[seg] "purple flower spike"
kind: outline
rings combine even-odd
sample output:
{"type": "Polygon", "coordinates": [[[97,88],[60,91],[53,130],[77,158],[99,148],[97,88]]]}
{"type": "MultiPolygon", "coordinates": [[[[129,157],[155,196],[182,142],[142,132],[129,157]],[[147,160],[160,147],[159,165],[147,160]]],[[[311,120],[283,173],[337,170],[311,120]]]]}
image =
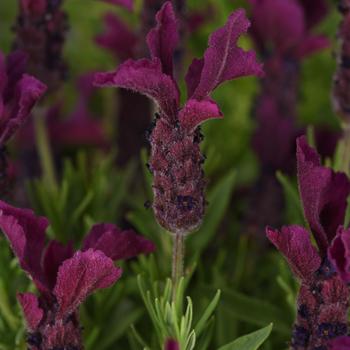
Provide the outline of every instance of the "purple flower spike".
{"type": "Polygon", "coordinates": [[[329,168],[321,166],[319,157],[315,150],[308,145],[305,137],[300,137],[297,142],[297,152],[298,174],[299,188],[303,204],[305,216],[314,235],[316,241],[322,253],[325,254],[330,243],[336,234],[339,225],[343,225],[347,204],[347,198],[350,193],[350,183],[346,175],[339,172],[335,172],[329,168]]]}
{"type": "Polygon", "coordinates": [[[279,231],[268,228],[266,232],[269,239],[286,258],[294,274],[301,280],[309,280],[315,272],[320,266],[321,260],[316,249],[312,244],[309,234],[306,229],[300,226],[292,225],[294,226],[285,226],[279,231]]]}
{"type": "Polygon", "coordinates": [[[33,107],[46,91],[46,86],[35,78],[24,73],[26,62],[26,55],[17,51],[9,56],[6,63],[5,58],[0,51],[0,77],[1,81],[0,86],[0,145],[3,146],[21,126],[27,119],[33,107]]]}
{"type": "Polygon", "coordinates": [[[29,333],[27,338],[28,350],[70,349],[83,350],[78,311],[79,305],[92,293],[96,290],[109,287],[121,277],[121,269],[115,266],[113,260],[128,258],[143,253],[148,253],[154,250],[154,244],[130,231],[122,231],[113,225],[107,224],[95,225],[86,239],[83,249],[74,253],[72,244],[64,245],[56,241],[50,241],[45,245],[45,231],[48,225],[47,219],[35,216],[31,210],[16,208],[0,201],[0,228],[8,239],[14,252],[17,256],[21,266],[29,275],[38,287],[40,295],[36,296],[30,293],[18,294],[18,298],[23,310],[29,333]]]}
{"type": "Polygon", "coordinates": [[[346,283],[350,283],[350,229],[344,229],[343,227],[339,227],[337,233],[337,234],[328,250],[328,255],[331,262],[332,262],[340,276],[346,283]]]}
{"type": "Polygon", "coordinates": [[[127,60],[114,72],[96,74],[95,82],[97,86],[113,86],[128,89],[150,97],[158,106],[159,112],[151,130],[147,131],[152,150],[149,167],[154,177],[153,191],[154,195],[153,209],[158,222],[167,230],[175,234],[186,234],[195,230],[200,226],[206,205],[204,194],[205,182],[202,167],[205,158],[200,152],[199,145],[202,139],[198,125],[209,119],[222,117],[219,107],[210,97],[211,92],[219,85],[225,81],[246,75],[262,74],[262,69],[253,52],[246,52],[236,46],[240,35],[246,32],[249,24],[242,9],[233,13],[224,27],[213,33],[203,59],[195,59],[191,65],[185,79],[188,87],[188,100],[182,108],[179,104],[180,99],[178,85],[173,76],[173,56],[179,41],[177,30],[177,22],[171,2],[166,2],[156,16],[157,26],[149,32],[147,38],[151,59],[127,60]]]}
{"type": "Polygon", "coordinates": [[[166,342],[164,350],[180,350],[179,345],[176,341],[172,339],[168,339],[166,342]]]}
{"type": "Polygon", "coordinates": [[[331,345],[329,350],[350,350],[350,337],[348,336],[341,336],[343,337],[339,337],[333,340],[330,345],[331,345]]]}

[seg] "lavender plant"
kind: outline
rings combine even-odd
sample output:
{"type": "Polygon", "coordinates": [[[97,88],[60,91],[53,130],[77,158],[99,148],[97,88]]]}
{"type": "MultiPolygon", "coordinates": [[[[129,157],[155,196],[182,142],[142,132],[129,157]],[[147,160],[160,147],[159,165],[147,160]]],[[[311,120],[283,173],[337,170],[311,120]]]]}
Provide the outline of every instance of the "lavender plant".
{"type": "MultiPolygon", "coordinates": [[[[279,172],[294,174],[295,137],[306,130],[296,122],[299,115],[309,114],[305,105],[325,106],[329,87],[319,84],[318,76],[327,79],[327,72],[319,65],[318,57],[331,68],[332,59],[327,53],[310,59],[311,54],[330,46],[330,40],[316,33],[319,29],[331,38],[338,24],[334,9],[326,1],[274,0],[241,1],[239,5],[253,7],[251,36],[244,35],[250,24],[241,8],[233,12],[230,0],[219,2],[188,0],[134,2],[130,0],[77,1],[28,0],[2,0],[0,4],[1,51],[13,53],[0,58],[0,144],[8,146],[10,157],[1,157],[2,168],[8,165],[8,178],[13,179],[13,188],[0,181],[0,191],[9,193],[10,204],[0,201],[0,350],[116,349],[175,350],[216,350],[296,349],[320,350],[349,349],[348,317],[350,268],[349,258],[350,240],[348,198],[350,190],[346,119],[347,77],[347,3],[339,2],[342,19],[339,31],[338,65],[331,97],[344,134],[334,159],[321,160],[322,149],[314,150],[312,133],[297,140],[297,171],[300,199],[291,179],[279,172]],[[283,258],[257,238],[258,225],[247,226],[247,212],[251,223],[292,224],[281,229],[267,228],[267,236],[286,258],[296,279],[283,262],[283,258]],[[193,60],[182,84],[179,78],[188,59],[201,51],[204,58],[193,60]],[[287,216],[281,192],[275,197],[276,172],[285,192],[287,216]],[[150,145],[137,160],[145,131],[150,145]],[[109,69],[116,61],[124,61],[114,72],[94,73],[109,69]],[[35,108],[47,88],[38,79],[48,86],[49,96],[35,108]],[[150,128],[146,128],[152,108],[156,112],[150,128]],[[113,86],[119,90],[94,89],[92,79],[98,87],[113,86]],[[36,164],[35,145],[41,158],[41,170],[36,164]],[[257,61],[252,45],[256,47],[265,68],[257,61]],[[262,172],[258,170],[253,153],[257,154],[262,172]],[[102,52],[101,46],[113,53],[112,58],[102,52]],[[203,123],[210,119],[223,119],[220,123],[203,123]],[[218,90],[219,84],[235,80],[218,90]],[[26,183],[29,172],[35,178],[26,183]],[[235,79],[248,76],[253,79],[235,79]]],[[[330,109],[318,107],[320,115],[308,117],[314,120],[326,120],[330,109]]],[[[316,131],[317,140],[326,146],[330,140],[316,131]]]]}

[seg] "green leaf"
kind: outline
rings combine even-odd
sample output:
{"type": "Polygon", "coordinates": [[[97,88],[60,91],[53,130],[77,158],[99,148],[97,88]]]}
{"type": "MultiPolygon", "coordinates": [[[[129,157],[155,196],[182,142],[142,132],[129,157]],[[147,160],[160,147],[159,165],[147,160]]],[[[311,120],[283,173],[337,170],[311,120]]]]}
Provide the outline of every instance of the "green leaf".
{"type": "Polygon", "coordinates": [[[238,320],[243,321],[260,326],[263,326],[272,322],[275,326],[275,331],[279,332],[284,335],[290,335],[290,328],[293,321],[286,312],[271,304],[265,301],[244,295],[236,291],[230,290],[222,290],[221,305],[238,320]]]}
{"type": "Polygon", "coordinates": [[[347,228],[349,227],[350,221],[350,196],[348,196],[347,201],[347,206],[345,216],[344,223],[344,227],[347,228]]]}
{"type": "Polygon", "coordinates": [[[279,171],[276,172],[276,177],[279,182],[283,188],[286,200],[287,209],[289,216],[290,221],[296,224],[304,225],[305,224],[303,208],[302,207],[297,188],[288,177],[283,174],[279,171]]]}
{"type": "Polygon", "coordinates": [[[202,316],[199,320],[195,327],[195,332],[197,337],[199,336],[205,327],[209,319],[214,312],[217,306],[220,299],[221,294],[221,290],[218,290],[215,295],[214,297],[208,306],[205,310],[202,316]]]}
{"type": "Polygon", "coordinates": [[[254,332],[243,336],[230,343],[219,348],[218,350],[257,350],[268,337],[270,335],[273,325],[271,324],[267,326],[266,327],[254,332]]]}

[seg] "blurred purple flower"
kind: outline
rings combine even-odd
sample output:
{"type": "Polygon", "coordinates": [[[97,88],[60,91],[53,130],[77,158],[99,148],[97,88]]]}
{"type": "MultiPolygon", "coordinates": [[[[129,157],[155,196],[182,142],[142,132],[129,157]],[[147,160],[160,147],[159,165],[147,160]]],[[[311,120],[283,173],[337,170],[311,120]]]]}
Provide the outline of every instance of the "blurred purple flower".
{"type": "Polygon", "coordinates": [[[331,169],[321,166],[318,154],[307,143],[304,136],[297,139],[297,153],[299,189],[304,209],[305,215],[319,249],[313,246],[309,232],[305,228],[295,225],[284,227],[279,231],[267,227],[267,235],[270,240],[284,255],[296,277],[302,282],[297,302],[298,308],[297,319],[294,326],[291,345],[291,349],[311,349],[322,348],[327,349],[330,345],[330,340],[347,334],[348,328],[347,316],[349,296],[349,292],[346,283],[348,276],[346,256],[347,244],[346,232],[341,226],[344,220],[346,207],[346,199],[350,192],[350,183],[345,174],[335,172],[331,169]],[[338,233],[332,244],[331,242],[338,229],[338,233]]]}
{"type": "Polygon", "coordinates": [[[325,36],[313,34],[313,29],[324,17],[327,13],[327,7],[325,1],[305,0],[250,0],[252,7],[252,25],[251,34],[260,53],[265,59],[265,76],[262,80],[261,93],[257,100],[255,112],[257,120],[257,128],[253,138],[253,146],[264,168],[270,168],[273,175],[277,169],[289,172],[295,167],[293,163],[295,147],[295,138],[303,132],[296,126],[300,68],[300,62],[304,57],[329,46],[329,41],[325,36]],[[271,157],[270,149],[279,150],[277,158],[271,157]],[[274,135],[279,135],[278,139],[274,135]]]}
{"type": "Polygon", "coordinates": [[[105,31],[97,36],[95,39],[96,43],[102,47],[110,51],[115,55],[117,59],[121,59],[124,60],[131,57],[135,57],[135,52],[138,41],[137,35],[116,15],[112,13],[106,13],[104,16],[105,31]]]}
{"type": "Polygon", "coordinates": [[[68,26],[67,14],[62,9],[63,0],[19,0],[20,7],[20,11],[14,28],[16,35],[14,47],[23,51],[28,55],[28,72],[34,75],[47,84],[50,90],[57,88],[60,83],[67,76],[67,67],[62,56],[62,52],[68,26]]]}
{"type": "Polygon", "coordinates": [[[295,168],[295,138],[306,132],[298,124],[298,113],[297,108],[300,95],[299,91],[300,81],[300,66],[304,58],[309,55],[329,46],[329,41],[324,36],[313,34],[314,26],[322,20],[327,13],[327,7],[325,1],[321,0],[249,0],[252,6],[252,27],[250,32],[260,55],[264,58],[264,67],[265,75],[261,80],[260,92],[257,97],[254,112],[256,127],[252,139],[252,145],[260,163],[261,174],[250,195],[250,207],[255,208],[264,208],[263,215],[251,215],[246,218],[248,225],[263,230],[267,222],[277,225],[282,223],[283,203],[283,193],[278,182],[275,178],[276,171],[292,174],[295,168]],[[256,192],[256,188],[269,188],[270,203],[277,203],[267,209],[264,202],[266,197],[263,190],[259,190],[261,196],[256,192]],[[274,183],[275,189],[271,188],[274,183]]]}
{"type": "Polygon", "coordinates": [[[31,76],[24,74],[26,63],[26,55],[20,52],[15,52],[9,55],[6,59],[0,51],[0,147],[4,145],[28,118],[35,103],[42,97],[46,90],[46,86],[38,80],[31,76]]]}
{"type": "Polygon", "coordinates": [[[147,40],[152,59],[127,60],[114,72],[97,74],[95,82],[99,86],[113,86],[120,87],[144,94],[155,101],[159,109],[159,113],[149,137],[152,149],[150,164],[150,169],[154,176],[154,201],[153,208],[158,222],[170,232],[181,234],[190,232],[198,228],[201,223],[205,206],[204,190],[205,182],[202,167],[203,157],[200,152],[199,144],[201,139],[199,125],[209,119],[222,117],[219,107],[210,97],[211,92],[222,83],[242,76],[262,74],[262,69],[256,60],[254,52],[246,52],[236,46],[237,39],[250,27],[242,9],[231,14],[226,25],[212,34],[209,40],[209,47],[206,51],[203,59],[195,59],[189,68],[186,78],[188,99],[184,106],[180,108],[179,89],[173,75],[173,55],[178,44],[177,23],[171,2],[166,2],[157,15],[157,26],[148,33],[147,40]]]}
{"type": "Polygon", "coordinates": [[[252,23],[252,35],[257,45],[263,53],[268,54],[271,49],[273,50],[273,56],[277,54],[282,55],[288,54],[297,58],[301,58],[314,52],[329,46],[329,40],[321,35],[316,35],[311,32],[314,26],[322,20],[327,13],[327,8],[324,1],[272,0],[249,0],[253,6],[252,23]]]}
{"type": "Polygon", "coordinates": [[[127,259],[142,253],[148,253],[154,250],[154,244],[131,231],[123,231],[111,224],[98,224],[93,227],[84,241],[82,250],[74,252],[71,243],[65,246],[54,240],[49,240],[47,245],[45,232],[49,223],[46,218],[37,216],[30,210],[15,208],[0,200],[0,228],[8,239],[15,254],[18,258],[20,265],[30,276],[40,292],[39,298],[31,293],[19,293],[18,298],[22,306],[29,333],[27,341],[30,350],[49,350],[55,348],[63,348],[82,349],[81,331],[78,318],[78,307],[89,295],[98,289],[109,287],[119,279],[122,272],[120,268],[114,266],[113,260],[127,259]]]}
{"type": "MultiPolygon", "coordinates": [[[[89,102],[96,88],[92,84],[94,73],[88,73],[78,78],[77,82],[78,98],[73,110],[65,115],[63,108],[64,106],[62,101],[58,101],[50,107],[45,115],[50,142],[55,150],[60,150],[76,146],[83,146],[108,147],[108,140],[100,118],[92,113],[89,107],[89,102]]],[[[22,148],[26,147],[27,151],[32,142],[35,134],[33,123],[21,131],[17,140],[22,148]]]]}
{"type": "Polygon", "coordinates": [[[50,139],[54,147],[90,146],[105,147],[108,145],[106,134],[103,128],[102,121],[90,111],[89,102],[95,90],[93,83],[94,73],[87,73],[79,78],[77,84],[78,91],[79,93],[77,102],[72,112],[68,114],[66,118],[62,118],[61,103],[49,110],[47,117],[48,128],[50,139]]]}

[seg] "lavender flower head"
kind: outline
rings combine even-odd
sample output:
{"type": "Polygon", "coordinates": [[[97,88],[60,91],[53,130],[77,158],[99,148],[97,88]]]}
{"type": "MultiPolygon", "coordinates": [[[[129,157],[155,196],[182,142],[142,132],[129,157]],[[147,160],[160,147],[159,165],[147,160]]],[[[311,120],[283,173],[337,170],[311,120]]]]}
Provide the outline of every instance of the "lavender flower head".
{"type": "Polygon", "coordinates": [[[154,251],[154,245],[149,241],[131,231],[122,231],[112,224],[98,224],[93,227],[85,239],[81,250],[74,252],[71,244],[65,245],[53,240],[46,242],[45,232],[49,223],[46,218],[35,216],[31,210],[12,207],[4,202],[0,201],[0,228],[10,242],[13,251],[19,259],[20,266],[27,272],[40,292],[39,297],[31,293],[19,293],[18,298],[23,310],[28,330],[27,344],[29,350],[41,350],[64,349],[79,350],[83,349],[78,313],[78,307],[90,294],[99,289],[108,287],[115,283],[120,277],[122,272],[120,268],[115,267],[113,260],[125,259],[143,253],[154,251]]]}
{"type": "Polygon", "coordinates": [[[29,58],[28,65],[28,71],[46,83],[50,90],[55,89],[67,75],[67,67],[62,57],[62,52],[68,26],[67,15],[61,8],[63,0],[20,0],[20,13],[17,19],[17,23],[14,27],[16,38],[14,44],[14,49],[19,49],[27,53],[29,58]]]}
{"type": "Polygon", "coordinates": [[[321,165],[319,157],[315,150],[308,146],[305,137],[300,137],[297,142],[297,156],[299,189],[304,209],[305,216],[319,249],[312,245],[309,232],[303,227],[295,225],[283,227],[280,231],[268,228],[267,235],[271,242],[282,252],[289,264],[294,274],[300,280],[301,285],[297,302],[298,312],[292,335],[291,348],[296,350],[317,349],[330,349],[331,341],[337,337],[346,335],[348,331],[347,315],[349,304],[349,290],[338,266],[342,264],[340,254],[335,252],[342,248],[339,239],[339,234],[343,233],[342,226],[344,222],[347,198],[350,193],[350,182],[345,174],[336,172],[321,165]]]}
{"type": "Polygon", "coordinates": [[[263,74],[261,65],[257,63],[254,51],[246,52],[236,46],[239,36],[248,30],[249,24],[242,9],[231,14],[225,26],[213,33],[209,40],[209,46],[202,59],[194,59],[186,75],[188,98],[184,106],[180,107],[179,89],[173,74],[173,56],[179,42],[178,27],[173,8],[170,2],[166,2],[156,16],[157,26],[148,33],[147,40],[152,59],[127,60],[114,72],[96,74],[95,85],[122,87],[146,95],[155,101],[158,107],[153,129],[148,132],[152,150],[149,167],[154,176],[153,190],[154,196],[153,210],[160,225],[174,234],[185,234],[195,230],[201,225],[206,203],[204,195],[205,181],[202,166],[204,159],[200,151],[201,136],[199,125],[209,119],[222,117],[219,107],[210,97],[211,92],[222,83],[242,76],[263,74]]]}

